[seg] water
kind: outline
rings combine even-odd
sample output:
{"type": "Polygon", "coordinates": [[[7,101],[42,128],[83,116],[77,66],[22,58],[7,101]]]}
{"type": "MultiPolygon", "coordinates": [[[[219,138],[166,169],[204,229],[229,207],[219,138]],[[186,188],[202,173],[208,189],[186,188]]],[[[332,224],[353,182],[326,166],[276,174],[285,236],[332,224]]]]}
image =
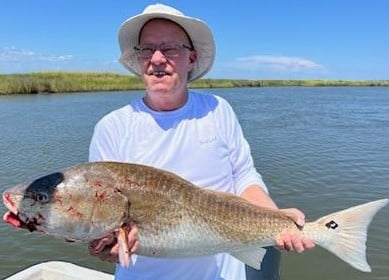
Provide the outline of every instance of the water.
{"type": "MultiPolygon", "coordinates": [[[[385,88],[274,88],[214,89],[208,91],[225,97],[234,107],[250,144],[255,162],[279,207],[298,207],[306,213],[308,219],[313,219],[328,213],[364,202],[389,196],[389,89],[385,88]]],[[[106,113],[128,102],[142,92],[111,92],[25,96],[0,96],[0,191],[17,183],[87,160],[88,147],[94,124],[106,113]]],[[[376,217],[371,225],[368,238],[368,260],[374,271],[369,274],[358,272],[321,248],[302,254],[284,253],[282,267],[283,279],[345,280],[389,279],[389,230],[388,223],[389,207],[385,207],[376,217]]],[[[63,260],[108,272],[113,272],[113,265],[90,257],[85,244],[69,243],[39,234],[12,228],[0,222],[0,279],[31,265],[48,260],[63,260]]],[[[1,204],[0,213],[5,213],[5,207],[1,204]]]]}

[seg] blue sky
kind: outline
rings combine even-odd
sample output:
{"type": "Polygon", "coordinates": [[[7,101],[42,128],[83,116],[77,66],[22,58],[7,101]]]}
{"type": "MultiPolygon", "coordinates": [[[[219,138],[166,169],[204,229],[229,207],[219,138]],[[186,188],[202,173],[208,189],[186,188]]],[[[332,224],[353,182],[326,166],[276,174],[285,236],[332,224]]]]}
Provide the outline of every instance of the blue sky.
{"type": "MultiPolygon", "coordinates": [[[[306,0],[294,1],[261,0],[241,1],[188,1],[178,0],[166,1],[162,0],[157,2],[170,5],[191,16],[200,18],[208,23],[214,33],[217,46],[217,54],[214,66],[206,78],[259,79],[331,79],[354,80],[389,79],[389,1],[382,0],[360,1],[337,1],[333,0],[313,1],[306,0]]],[[[105,71],[127,73],[117,60],[120,54],[117,39],[117,32],[120,25],[125,19],[142,11],[144,7],[157,1],[118,0],[0,0],[0,74],[40,71],[105,71]]]]}

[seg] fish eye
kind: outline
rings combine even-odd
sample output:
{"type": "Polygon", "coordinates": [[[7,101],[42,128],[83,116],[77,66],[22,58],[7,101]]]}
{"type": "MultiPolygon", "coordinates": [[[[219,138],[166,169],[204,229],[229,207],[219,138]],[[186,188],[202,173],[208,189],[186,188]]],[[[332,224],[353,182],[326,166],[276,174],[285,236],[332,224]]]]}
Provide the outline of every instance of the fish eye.
{"type": "Polygon", "coordinates": [[[37,193],[36,196],[36,201],[41,202],[47,202],[48,200],[48,195],[44,193],[37,193]]]}

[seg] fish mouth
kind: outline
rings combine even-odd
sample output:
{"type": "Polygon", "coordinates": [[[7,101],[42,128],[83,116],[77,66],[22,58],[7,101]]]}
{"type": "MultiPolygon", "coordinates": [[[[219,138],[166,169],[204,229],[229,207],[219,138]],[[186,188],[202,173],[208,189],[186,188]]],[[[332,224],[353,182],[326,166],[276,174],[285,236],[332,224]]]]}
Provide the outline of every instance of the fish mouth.
{"type": "Polygon", "coordinates": [[[14,202],[11,197],[11,194],[8,192],[4,192],[3,195],[3,202],[4,204],[10,211],[11,212],[17,215],[18,211],[16,206],[14,202]]]}
{"type": "Polygon", "coordinates": [[[23,220],[23,215],[12,213],[14,212],[9,211],[4,214],[3,219],[5,222],[15,227],[19,228],[23,228],[27,229],[31,232],[36,231],[43,231],[40,226],[41,226],[39,220],[40,219],[35,217],[31,219],[27,217],[23,220]]]}
{"type": "Polygon", "coordinates": [[[30,218],[19,211],[18,210],[16,206],[12,200],[10,194],[8,193],[4,193],[3,196],[3,200],[4,204],[8,209],[9,211],[4,214],[3,218],[4,222],[5,222],[15,227],[19,228],[23,228],[27,229],[31,232],[36,231],[43,231],[41,225],[41,223],[44,219],[39,213],[37,217],[30,218]]]}

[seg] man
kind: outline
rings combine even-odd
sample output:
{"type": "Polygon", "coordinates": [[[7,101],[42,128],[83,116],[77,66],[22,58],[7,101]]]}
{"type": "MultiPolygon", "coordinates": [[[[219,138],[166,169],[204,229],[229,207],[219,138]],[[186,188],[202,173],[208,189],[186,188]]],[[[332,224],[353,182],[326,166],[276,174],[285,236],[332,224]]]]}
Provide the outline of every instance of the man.
{"type": "MultiPolygon", "coordinates": [[[[130,18],[124,22],[119,31],[119,41],[122,54],[121,62],[128,70],[142,78],[145,88],[145,96],[107,115],[96,125],[90,148],[90,161],[115,161],[140,163],[172,171],[199,186],[211,189],[235,194],[263,207],[277,209],[276,205],[269,196],[265,185],[254,166],[249,146],[243,135],[240,125],[230,105],[223,99],[217,96],[188,91],[188,82],[198,79],[206,74],[212,66],[215,55],[215,46],[213,36],[209,28],[203,21],[183,15],[180,11],[161,4],[147,6],[142,14],[130,18]]],[[[128,270],[118,265],[115,274],[117,279],[247,279],[244,264],[228,254],[224,254],[186,259],[165,259],[136,256],[136,249],[139,244],[136,238],[137,230],[134,226],[129,235],[129,243],[132,255],[132,263],[128,270]]],[[[117,259],[117,241],[111,236],[95,242],[91,243],[91,253],[105,259],[117,259]]],[[[279,248],[301,252],[315,245],[309,240],[303,240],[297,237],[285,235],[278,238],[279,248]]],[[[300,225],[304,225],[304,215],[296,209],[282,209],[300,225]]],[[[269,272],[274,276],[261,279],[277,279],[279,274],[277,265],[269,272]]],[[[272,260],[263,261],[278,264],[279,255],[275,253],[272,260]]]]}

